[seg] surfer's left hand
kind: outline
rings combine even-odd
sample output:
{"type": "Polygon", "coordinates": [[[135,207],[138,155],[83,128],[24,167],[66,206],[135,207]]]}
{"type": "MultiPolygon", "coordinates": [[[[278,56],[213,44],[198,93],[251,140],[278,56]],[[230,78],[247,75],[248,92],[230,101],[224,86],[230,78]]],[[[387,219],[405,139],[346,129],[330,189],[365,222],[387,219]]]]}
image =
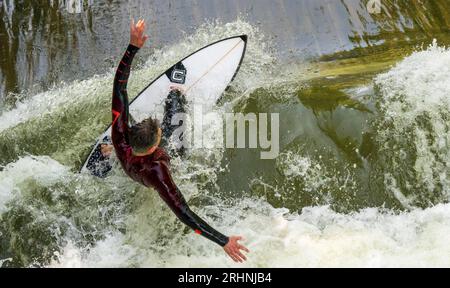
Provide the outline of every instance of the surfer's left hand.
{"type": "Polygon", "coordinates": [[[247,260],[246,257],[240,250],[242,250],[248,253],[249,251],[246,247],[238,243],[239,240],[243,240],[244,239],[240,236],[230,236],[228,242],[223,248],[228,255],[236,262],[241,262],[241,263],[247,260]]]}
{"type": "Polygon", "coordinates": [[[130,44],[131,44],[136,47],[141,48],[142,48],[149,37],[149,36],[145,34],[146,26],[145,20],[140,19],[135,25],[134,19],[133,18],[131,22],[130,33],[130,44]]]}

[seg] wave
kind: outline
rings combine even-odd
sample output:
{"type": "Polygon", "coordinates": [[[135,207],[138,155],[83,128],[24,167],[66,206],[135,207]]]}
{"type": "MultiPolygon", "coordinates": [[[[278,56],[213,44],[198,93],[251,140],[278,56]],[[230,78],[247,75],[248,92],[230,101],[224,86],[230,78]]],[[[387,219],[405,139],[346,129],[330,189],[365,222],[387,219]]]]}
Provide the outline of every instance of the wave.
{"type": "MultiPolygon", "coordinates": [[[[282,153],[276,161],[259,162],[249,150],[236,151],[224,150],[195,151],[186,159],[173,158],[174,178],[193,209],[213,226],[227,234],[243,234],[251,251],[246,267],[395,267],[450,266],[445,235],[449,234],[450,208],[448,202],[449,117],[448,84],[450,51],[435,44],[425,50],[415,52],[390,70],[375,77],[375,82],[335,88],[329,81],[341,81],[341,78],[312,80],[304,74],[310,73],[307,62],[287,67],[278,63],[262,33],[247,22],[240,20],[227,24],[210,22],[178,44],[157,51],[145,64],[134,71],[130,83],[130,95],[136,95],[148,80],[158,75],[176,59],[206,44],[228,36],[245,33],[252,39],[243,68],[225,98],[228,103],[218,108],[221,114],[228,110],[257,112],[278,111],[282,116],[282,153]],[[326,83],[326,89],[320,89],[321,83],[326,83]]],[[[117,165],[112,176],[102,180],[76,173],[92,142],[109,122],[111,72],[105,75],[60,86],[23,101],[16,107],[0,115],[0,138],[3,148],[0,157],[0,262],[4,266],[105,267],[235,267],[220,248],[190,232],[174,217],[155,192],[132,182],[117,165]]]]}

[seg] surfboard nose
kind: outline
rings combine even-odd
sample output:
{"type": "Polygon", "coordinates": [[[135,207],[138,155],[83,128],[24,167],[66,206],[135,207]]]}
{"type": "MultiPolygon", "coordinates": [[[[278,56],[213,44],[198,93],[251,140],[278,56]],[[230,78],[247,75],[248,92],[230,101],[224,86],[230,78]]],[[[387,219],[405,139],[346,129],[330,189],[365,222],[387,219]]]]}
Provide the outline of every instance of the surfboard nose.
{"type": "Polygon", "coordinates": [[[245,42],[247,42],[248,36],[246,35],[241,35],[240,38],[245,42]]]}

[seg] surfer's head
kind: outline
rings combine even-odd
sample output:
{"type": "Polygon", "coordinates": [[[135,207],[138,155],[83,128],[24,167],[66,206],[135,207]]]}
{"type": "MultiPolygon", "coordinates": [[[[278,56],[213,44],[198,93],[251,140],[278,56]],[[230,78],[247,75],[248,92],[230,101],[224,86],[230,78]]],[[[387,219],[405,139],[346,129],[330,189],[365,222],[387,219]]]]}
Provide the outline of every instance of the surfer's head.
{"type": "Polygon", "coordinates": [[[158,120],[149,118],[141,122],[132,126],[129,131],[129,143],[133,150],[133,154],[137,156],[146,156],[152,154],[158,146],[160,142],[162,132],[158,120]]]}

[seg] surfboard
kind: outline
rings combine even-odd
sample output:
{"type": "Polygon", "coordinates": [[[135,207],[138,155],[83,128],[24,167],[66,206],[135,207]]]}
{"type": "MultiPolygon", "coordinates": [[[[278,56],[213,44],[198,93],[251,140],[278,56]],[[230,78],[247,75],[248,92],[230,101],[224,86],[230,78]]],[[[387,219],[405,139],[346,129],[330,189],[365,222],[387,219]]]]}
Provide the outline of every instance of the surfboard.
{"type": "MultiPolygon", "coordinates": [[[[178,62],[155,79],[130,102],[129,111],[132,117],[136,122],[140,122],[150,116],[161,115],[163,114],[165,100],[169,93],[171,86],[182,85],[188,103],[200,103],[208,109],[216,105],[238,72],[246,51],[247,41],[247,35],[241,35],[221,40],[208,45],[194,52],[178,62]]],[[[103,156],[101,149],[101,145],[105,143],[111,143],[111,126],[109,126],[104,133],[99,136],[91,151],[80,170],[83,173],[88,173],[100,177],[106,177],[112,169],[110,157],[103,156]]]]}

